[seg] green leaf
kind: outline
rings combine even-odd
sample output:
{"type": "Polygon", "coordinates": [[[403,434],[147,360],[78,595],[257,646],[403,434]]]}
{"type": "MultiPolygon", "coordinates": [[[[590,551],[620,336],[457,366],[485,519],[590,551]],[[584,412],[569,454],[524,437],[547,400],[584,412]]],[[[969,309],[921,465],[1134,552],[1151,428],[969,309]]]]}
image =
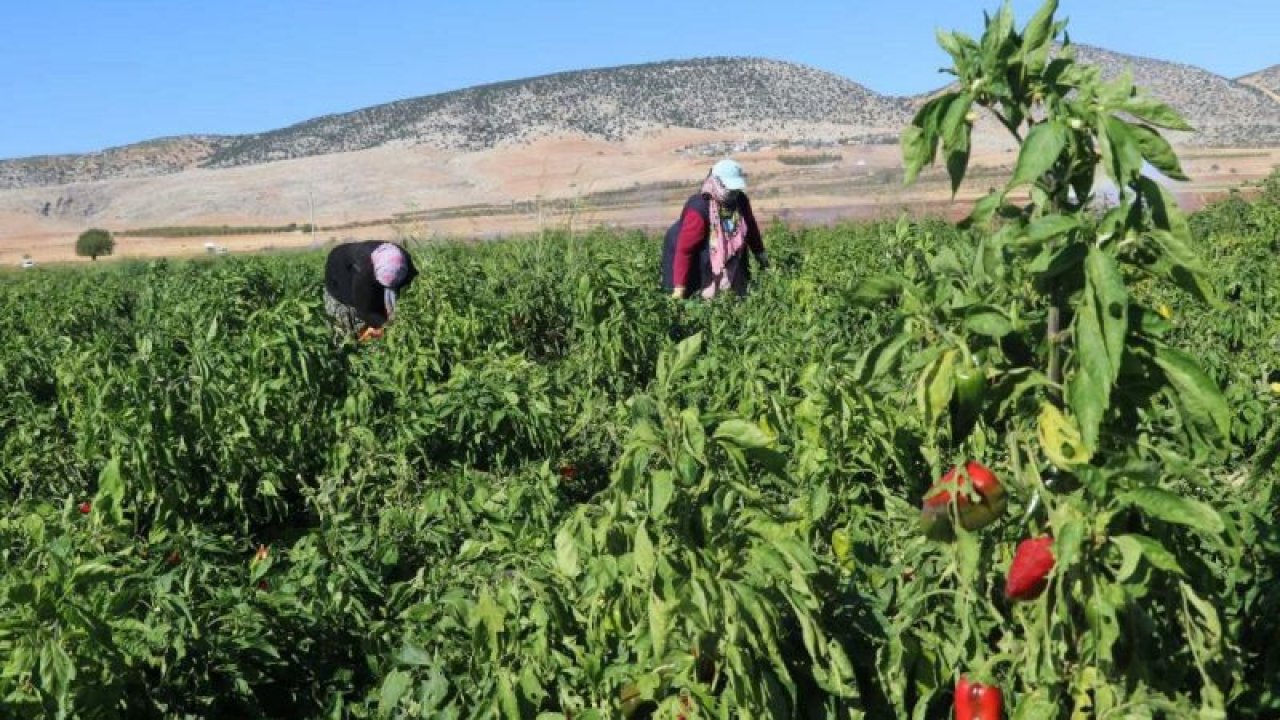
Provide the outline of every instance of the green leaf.
{"type": "Polygon", "coordinates": [[[1136,187],[1144,200],[1150,208],[1156,227],[1169,232],[1187,248],[1187,256],[1194,259],[1195,253],[1189,249],[1193,242],[1189,224],[1180,210],[1175,198],[1162,186],[1150,178],[1142,177],[1137,180],[1136,187]]]}
{"type": "Polygon", "coordinates": [[[633,546],[633,555],[637,570],[646,582],[651,577],[656,566],[656,561],[654,547],[649,537],[645,524],[641,523],[637,528],[633,546]]]}
{"type": "Polygon", "coordinates": [[[1110,540],[1119,547],[1124,558],[1121,569],[1116,579],[1121,582],[1127,579],[1136,568],[1139,556],[1145,558],[1153,567],[1180,575],[1186,575],[1173,555],[1157,541],[1147,536],[1139,534],[1112,536],[1110,540]]]}
{"type": "Polygon", "coordinates": [[[74,585],[83,587],[108,580],[116,576],[120,571],[108,563],[93,561],[89,561],[76,567],[72,576],[72,581],[74,585]]]}
{"type": "Polygon", "coordinates": [[[1135,573],[1142,556],[1141,547],[1135,539],[1126,535],[1108,537],[1109,541],[1117,547],[1122,557],[1121,567],[1116,571],[1115,578],[1117,582],[1124,582],[1135,573]]]}
{"type": "Polygon", "coordinates": [[[904,281],[896,277],[884,275],[873,275],[862,279],[854,288],[851,300],[856,304],[861,305],[875,304],[902,294],[904,287],[904,281]]]}
{"type": "Polygon", "coordinates": [[[382,684],[379,695],[378,714],[383,717],[393,717],[394,710],[411,686],[412,680],[410,674],[402,670],[394,670],[387,675],[382,684]]]}
{"type": "Polygon", "coordinates": [[[120,462],[118,458],[113,458],[101,470],[98,481],[98,488],[93,505],[99,516],[104,516],[117,525],[123,523],[123,510],[122,505],[125,494],[125,488],[123,478],[120,471],[120,462]]]}
{"type": "Polygon", "coordinates": [[[1053,25],[1053,18],[1058,6],[1057,0],[1047,0],[1041,6],[1025,27],[1023,34],[1023,52],[1025,57],[1045,46],[1051,37],[1051,32],[1053,25]]]}
{"type": "Polygon", "coordinates": [[[1223,440],[1230,437],[1231,412],[1219,388],[1203,371],[1191,356],[1181,351],[1165,346],[1156,346],[1155,360],[1173,387],[1173,394],[1186,417],[1198,426],[1214,429],[1223,440]]]}
{"type": "Polygon", "coordinates": [[[656,593],[650,592],[649,597],[649,607],[648,618],[649,630],[655,658],[662,658],[665,654],[669,622],[668,610],[666,605],[656,593]]]}
{"type": "Polygon", "coordinates": [[[876,378],[882,377],[897,367],[904,349],[911,342],[915,339],[915,334],[908,332],[902,332],[886,340],[881,341],[866,350],[855,365],[852,374],[864,383],[876,378]]]}
{"type": "Polygon", "coordinates": [[[927,102],[917,113],[910,126],[904,129],[901,139],[905,171],[903,184],[910,184],[915,180],[923,166],[933,162],[941,136],[941,119],[959,93],[949,92],[927,102]]]}
{"type": "Polygon", "coordinates": [[[1085,533],[1085,526],[1079,519],[1073,518],[1059,524],[1054,541],[1055,572],[1064,572],[1074,564],[1080,553],[1080,548],[1084,541],[1085,533]]]}
{"type": "Polygon", "coordinates": [[[1073,271],[1087,259],[1087,246],[1080,242],[1070,242],[1053,251],[1049,246],[1045,247],[1040,256],[1034,259],[1026,268],[1031,272],[1037,274],[1042,282],[1073,271]]]}
{"type": "Polygon", "coordinates": [[[1104,124],[1106,140],[1110,148],[1110,161],[1108,171],[1113,180],[1119,185],[1127,185],[1141,174],[1143,159],[1138,141],[1131,125],[1114,116],[1108,116],[1104,124]]]}
{"type": "Polygon", "coordinates": [[[953,60],[958,60],[963,57],[963,53],[962,46],[955,33],[941,29],[937,29],[935,33],[938,45],[946,52],[952,56],[953,60]]]}
{"type": "Polygon", "coordinates": [[[961,150],[955,150],[947,152],[946,159],[946,165],[951,185],[952,198],[954,198],[965,176],[970,156],[967,135],[968,131],[966,125],[966,132],[965,148],[961,150]]]}
{"type": "Polygon", "coordinates": [[[565,522],[557,532],[554,541],[556,556],[556,568],[567,577],[574,578],[580,573],[581,569],[579,562],[579,552],[574,534],[569,523],[565,522]]]}
{"type": "Polygon", "coordinates": [[[908,125],[903,129],[900,139],[900,146],[903,154],[904,174],[904,185],[908,185],[915,181],[921,169],[932,160],[929,151],[929,141],[923,129],[915,125],[908,125]]]}
{"type": "Polygon", "coordinates": [[[1032,222],[1026,229],[1027,239],[1033,242],[1042,242],[1063,235],[1081,226],[1079,219],[1075,216],[1067,216],[1054,214],[1041,217],[1032,222]]]}
{"type": "Polygon", "coordinates": [[[499,700],[503,715],[508,720],[522,720],[519,703],[511,677],[510,672],[504,670],[498,673],[499,700]]]}
{"type": "Polygon", "coordinates": [[[699,332],[679,342],[676,348],[675,360],[672,364],[667,379],[668,383],[677,377],[691,365],[702,349],[702,333],[699,332]]]}
{"type": "Polygon", "coordinates": [[[1075,343],[1078,366],[1068,386],[1070,407],[1078,420],[1085,449],[1091,454],[1097,449],[1101,423],[1110,404],[1112,388],[1118,378],[1123,358],[1124,343],[1128,328],[1127,293],[1122,276],[1113,258],[1097,247],[1091,247],[1086,260],[1086,284],[1081,304],[1077,311],[1074,326],[1075,343]]]}
{"type": "Polygon", "coordinates": [[[490,651],[496,655],[498,651],[498,635],[504,627],[506,614],[504,609],[494,601],[488,589],[486,588],[481,590],[478,600],[470,609],[469,618],[469,626],[473,628],[483,624],[485,628],[490,651]]]}
{"type": "Polygon", "coordinates": [[[1061,700],[1057,702],[1050,698],[1049,693],[1045,688],[1041,687],[1028,695],[1024,695],[1018,700],[1012,720],[1040,720],[1055,717],[1059,714],[1061,700]]]}
{"type": "Polygon", "coordinates": [[[977,334],[995,338],[1005,337],[1013,331],[1013,325],[1006,315],[998,309],[990,306],[975,306],[967,310],[964,321],[964,327],[968,330],[977,334]]]}
{"type": "Polygon", "coordinates": [[[731,419],[723,422],[718,426],[714,434],[715,438],[725,443],[744,449],[769,448],[775,442],[775,438],[766,432],[759,425],[740,419],[731,419]]]}
{"type": "Polygon", "coordinates": [[[1176,285],[1217,309],[1225,306],[1209,281],[1207,274],[1198,257],[1178,235],[1165,230],[1150,231],[1149,235],[1155,243],[1160,257],[1151,267],[1153,271],[1165,276],[1176,285]]]}
{"type": "Polygon", "coordinates": [[[1005,0],[997,14],[987,25],[982,41],[984,54],[990,57],[1003,47],[1010,37],[1013,31],[1014,21],[1012,6],[1010,0],[1005,0]]]}
{"type": "Polygon", "coordinates": [[[1073,467],[1087,463],[1092,454],[1084,444],[1080,431],[1074,421],[1062,413],[1054,404],[1044,402],[1038,419],[1037,432],[1042,449],[1047,457],[1060,469],[1070,471],[1073,467]]]}
{"type": "Polygon", "coordinates": [[[417,666],[430,665],[433,661],[433,657],[422,648],[406,639],[403,643],[397,659],[399,663],[406,665],[417,666]]]}
{"type": "Polygon", "coordinates": [[[1184,131],[1194,131],[1193,127],[1188,124],[1177,112],[1167,105],[1152,99],[1139,96],[1133,96],[1120,105],[1119,109],[1139,119],[1161,128],[1184,131]]]}
{"type": "Polygon", "coordinates": [[[655,516],[661,516],[667,508],[674,493],[674,483],[672,473],[668,471],[656,471],[651,477],[650,508],[650,513],[655,516]]]}
{"type": "Polygon", "coordinates": [[[948,349],[932,361],[921,375],[917,384],[917,404],[921,415],[928,426],[933,426],[941,415],[947,408],[954,390],[954,367],[956,351],[948,349]]]}
{"type": "Polygon", "coordinates": [[[965,530],[963,526],[957,523],[956,551],[957,569],[960,582],[964,585],[976,585],[981,559],[981,548],[976,534],[965,530]]]}
{"type": "Polygon", "coordinates": [[[967,169],[970,146],[969,142],[971,126],[965,119],[972,107],[973,97],[967,93],[960,93],[949,105],[941,123],[943,146],[946,156],[946,161],[953,198],[964,177],[967,169]]]}
{"type": "Polygon", "coordinates": [[[1013,177],[1009,184],[1010,189],[1025,184],[1034,182],[1051,169],[1066,145],[1067,135],[1065,128],[1057,122],[1045,122],[1034,126],[1028,134],[1021,148],[1013,177]]]}
{"type": "Polygon", "coordinates": [[[1121,495],[1119,499],[1121,503],[1133,506],[1149,516],[1170,523],[1183,525],[1216,535],[1225,531],[1225,525],[1223,519],[1213,507],[1203,502],[1156,487],[1146,487],[1127,492],[1121,495]]]}
{"type": "Polygon", "coordinates": [[[1146,126],[1134,125],[1130,127],[1143,158],[1167,177],[1177,180],[1188,180],[1181,167],[1177,155],[1167,141],[1154,130],[1146,126]]]}
{"type": "Polygon", "coordinates": [[[970,214],[965,221],[964,225],[984,225],[992,220],[997,212],[1004,203],[1005,195],[1004,191],[993,191],[976,202],[970,214]]]}
{"type": "Polygon", "coordinates": [[[1258,449],[1252,462],[1252,475],[1256,478],[1261,478],[1272,470],[1280,459],[1280,423],[1273,426],[1272,430],[1267,438],[1258,444],[1258,449]]]}
{"type": "Polygon", "coordinates": [[[955,96],[947,107],[946,113],[942,116],[941,125],[942,141],[944,150],[967,150],[969,146],[968,124],[965,118],[972,108],[973,98],[969,93],[964,92],[955,96]]]}

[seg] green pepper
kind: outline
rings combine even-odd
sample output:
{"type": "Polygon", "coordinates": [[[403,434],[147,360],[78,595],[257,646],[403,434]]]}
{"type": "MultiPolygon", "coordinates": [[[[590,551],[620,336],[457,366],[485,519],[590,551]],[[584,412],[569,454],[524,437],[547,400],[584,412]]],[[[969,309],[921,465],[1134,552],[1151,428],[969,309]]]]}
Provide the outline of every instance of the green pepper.
{"type": "Polygon", "coordinates": [[[953,441],[959,442],[966,438],[973,429],[982,412],[987,383],[985,373],[981,366],[974,364],[970,358],[957,366],[954,372],[954,380],[955,388],[950,405],[952,436],[953,441]]]}

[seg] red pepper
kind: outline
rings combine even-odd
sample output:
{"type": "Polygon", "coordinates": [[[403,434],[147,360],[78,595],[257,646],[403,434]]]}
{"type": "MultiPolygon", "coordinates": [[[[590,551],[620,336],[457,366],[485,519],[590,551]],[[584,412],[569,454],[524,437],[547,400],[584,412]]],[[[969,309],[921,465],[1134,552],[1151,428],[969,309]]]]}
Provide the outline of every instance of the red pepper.
{"type": "Polygon", "coordinates": [[[1034,600],[1047,587],[1047,577],[1055,565],[1055,559],[1052,552],[1053,538],[1048,536],[1024,539],[1018,546],[1007,574],[1005,596],[1012,600],[1034,600]]]}
{"type": "Polygon", "coordinates": [[[962,675],[956,683],[954,705],[955,711],[954,720],[1000,720],[1002,716],[1002,692],[999,687],[986,685],[979,682],[970,682],[967,677],[962,675]]]}
{"type": "Polygon", "coordinates": [[[87,514],[91,512],[91,503],[87,501],[83,501],[78,505],[78,509],[81,514],[87,514]]]}
{"type": "Polygon", "coordinates": [[[948,511],[954,493],[960,522],[968,531],[977,530],[994,522],[1003,512],[1007,503],[1004,489],[996,476],[990,469],[975,461],[969,461],[965,466],[965,472],[969,478],[973,488],[981,499],[975,504],[966,493],[961,492],[962,480],[959,476],[959,468],[953,467],[934,484],[924,498],[921,521],[928,535],[941,539],[950,535],[950,525],[948,511]]]}
{"type": "Polygon", "coordinates": [[[968,680],[967,676],[961,675],[955,686],[954,701],[954,720],[972,720],[973,716],[973,708],[971,696],[971,685],[968,680]]]}

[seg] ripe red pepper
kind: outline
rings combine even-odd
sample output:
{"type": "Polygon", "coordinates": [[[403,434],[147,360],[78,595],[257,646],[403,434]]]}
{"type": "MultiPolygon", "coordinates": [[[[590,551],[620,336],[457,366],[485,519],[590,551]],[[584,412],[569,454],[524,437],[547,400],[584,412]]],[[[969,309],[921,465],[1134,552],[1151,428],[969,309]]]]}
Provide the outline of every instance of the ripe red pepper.
{"type": "Polygon", "coordinates": [[[568,479],[572,479],[576,477],[577,470],[574,465],[567,464],[560,467],[559,472],[562,478],[568,479]]]}
{"type": "Polygon", "coordinates": [[[970,682],[967,677],[962,675],[955,685],[954,712],[954,720],[1000,720],[1002,716],[1002,692],[999,687],[986,685],[979,682],[970,682]]]}
{"type": "Polygon", "coordinates": [[[80,513],[87,514],[91,512],[91,503],[87,501],[83,501],[77,506],[80,513]]]}
{"type": "Polygon", "coordinates": [[[1007,575],[1005,594],[1008,599],[1019,601],[1035,600],[1047,585],[1047,577],[1054,567],[1055,561],[1052,551],[1053,539],[1047,535],[1043,537],[1025,539],[1018,546],[1007,575]]]}
{"type": "Polygon", "coordinates": [[[1004,490],[997,477],[990,469],[975,461],[968,461],[964,467],[974,490],[980,497],[979,503],[974,503],[967,493],[961,491],[963,485],[957,467],[951,468],[936,482],[924,498],[921,521],[930,537],[939,537],[947,535],[950,528],[948,510],[954,494],[961,525],[968,530],[976,530],[991,524],[1004,510],[1007,503],[1004,490]]]}

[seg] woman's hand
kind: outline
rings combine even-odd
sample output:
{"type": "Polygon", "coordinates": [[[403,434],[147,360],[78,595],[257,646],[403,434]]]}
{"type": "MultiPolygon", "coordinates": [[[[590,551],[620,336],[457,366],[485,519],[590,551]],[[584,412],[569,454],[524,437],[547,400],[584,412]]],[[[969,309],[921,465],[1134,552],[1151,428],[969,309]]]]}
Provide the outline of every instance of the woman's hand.
{"type": "Polygon", "coordinates": [[[384,328],[369,326],[359,333],[358,338],[359,342],[365,342],[376,339],[382,338],[384,334],[384,328]]]}
{"type": "Polygon", "coordinates": [[[684,299],[686,295],[686,290],[682,287],[675,287],[671,295],[672,299],[684,299]]]}

